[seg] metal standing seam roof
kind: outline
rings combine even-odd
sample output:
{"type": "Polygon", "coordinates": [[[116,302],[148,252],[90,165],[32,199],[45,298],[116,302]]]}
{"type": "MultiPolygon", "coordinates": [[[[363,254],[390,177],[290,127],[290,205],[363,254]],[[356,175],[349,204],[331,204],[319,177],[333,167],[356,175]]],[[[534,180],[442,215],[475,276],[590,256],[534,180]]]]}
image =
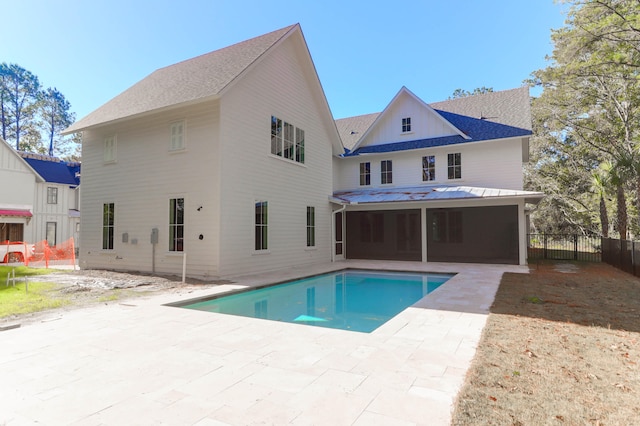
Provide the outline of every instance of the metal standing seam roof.
{"type": "Polygon", "coordinates": [[[296,24],[199,56],[157,70],[103,105],[64,130],[65,134],[76,132],[89,127],[176,105],[216,96],[246,69],[290,31],[300,25],[296,24]]]}
{"type": "Polygon", "coordinates": [[[524,198],[526,202],[537,203],[544,195],[543,193],[530,191],[506,189],[445,185],[424,185],[426,186],[408,187],[378,188],[370,188],[333,192],[332,201],[342,204],[364,204],[406,202],[420,202],[469,199],[512,198],[524,198]]]}

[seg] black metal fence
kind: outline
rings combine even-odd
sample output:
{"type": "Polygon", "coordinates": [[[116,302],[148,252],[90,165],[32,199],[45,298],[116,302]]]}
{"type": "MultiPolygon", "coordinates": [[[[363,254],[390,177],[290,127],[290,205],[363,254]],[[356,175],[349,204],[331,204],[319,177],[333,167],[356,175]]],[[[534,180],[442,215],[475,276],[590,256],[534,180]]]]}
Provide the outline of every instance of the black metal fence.
{"type": "Polygon", "coordinates": [[[632,274],[636,276],[640,276],[640,242],[621,240],[606,238],[602,238],[602,261],[624,271],[632,274]]]}
{"type": "Polygon", "coordinates": [[[588,236],[573,234],[527,234],[527,248],[529,260],[547,259],[562,260],[572,260],[598,262],[603,260],[602,243],[601,238],[596,236],[588,236]]]}

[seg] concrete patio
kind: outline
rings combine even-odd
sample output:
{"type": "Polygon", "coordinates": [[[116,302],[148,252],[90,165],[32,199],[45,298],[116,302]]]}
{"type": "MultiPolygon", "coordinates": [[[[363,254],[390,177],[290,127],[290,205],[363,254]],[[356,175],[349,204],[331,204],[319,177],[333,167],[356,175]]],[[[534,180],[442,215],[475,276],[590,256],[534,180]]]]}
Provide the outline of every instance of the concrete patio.
{"type": "Polygon", "coordinates": [[[449,425],[452,404],[468,370],[503,272],[527,273],[529,268],[521,266],[375,261],[346,261],[309,268],[295,268],[257,276],[229,277],[236,283],[183,294],[166,294],[66,312],[45,317],[43,321],[0,332],[0,425],[44,424],[49,425],[121,425],[125,424],[214,425],[290,424],[295,425],[449,425]],[[450,281],[370,334],[253,319],[164,306],[163,304],[225,291],[235,288],[285,280],[348,267],[411,271],[458,272],[450,281]]]}

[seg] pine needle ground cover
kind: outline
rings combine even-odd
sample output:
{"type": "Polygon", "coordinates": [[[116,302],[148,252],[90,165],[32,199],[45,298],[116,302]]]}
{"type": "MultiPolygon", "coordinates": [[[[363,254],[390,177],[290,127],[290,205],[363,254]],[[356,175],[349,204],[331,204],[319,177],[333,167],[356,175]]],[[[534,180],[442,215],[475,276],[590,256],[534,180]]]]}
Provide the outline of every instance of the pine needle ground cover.
{"type": "Polygon", "coordinates": [[[30,313],[64,306],[69,301],[60,297],[54,291],[58,287],[56,284],[48,282],[37,282],[37,275],[51,273],[51,270],[41,269],[35,269],[19,266],[21,267],[0,266],[0,318],[10,317],[8,316],[30,313]],[[11,283],[7,286],[7,276],[12,273],[15,269],[16,283],[14,287],[11,283]],[[26,275],[28,278],[28,290],[24,278],[26,275]]]}
{"type": "Polygon", "coordinates": [[[605,264],[595,263],[549,263],[531,267],[531,274],[504,274],[474,360],[456,402],[452,425],[592,425],[635,424],[640,418],[640,280],[605,264]]]}

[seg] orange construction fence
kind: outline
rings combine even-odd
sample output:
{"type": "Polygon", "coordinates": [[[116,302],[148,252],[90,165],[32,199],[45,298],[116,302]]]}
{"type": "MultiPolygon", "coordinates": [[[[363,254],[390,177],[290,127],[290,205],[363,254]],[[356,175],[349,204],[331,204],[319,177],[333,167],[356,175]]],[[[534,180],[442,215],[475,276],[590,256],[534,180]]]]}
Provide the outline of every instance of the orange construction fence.
{"type": "Polygon", "coordinates": [[[27,266],[43,266],[48,268],[51,262],[57,265],[69,265],[74,266],[76,260],[74,239],[72,237],[67,240],[54,246],[49,246],[48,242],[44,240],[32,244],[25,242],[8,241],[0,242],[0,261],[3,263],[9,263],[18,262],[23,263],[27,266]]]}

